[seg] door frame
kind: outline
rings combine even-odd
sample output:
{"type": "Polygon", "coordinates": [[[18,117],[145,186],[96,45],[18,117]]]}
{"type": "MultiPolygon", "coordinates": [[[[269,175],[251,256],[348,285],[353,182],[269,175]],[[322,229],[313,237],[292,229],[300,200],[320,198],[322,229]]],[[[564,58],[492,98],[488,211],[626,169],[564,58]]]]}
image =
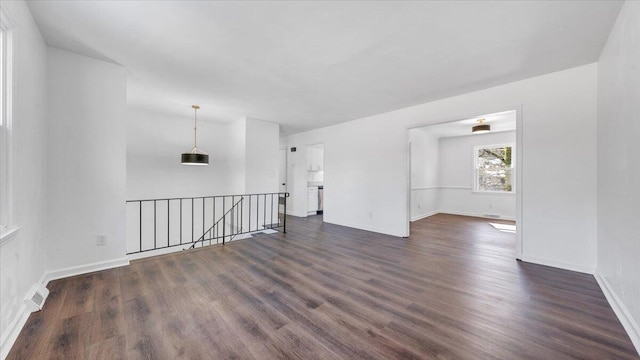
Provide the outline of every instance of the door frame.
{"type": "Polygon", "coordinates": [[[416,128],[453,122],[476,117],[480,114],[488,114],[509,111],[516,111],[516,222],[516,232],[515,259],[522,260],[525,248],[524,243],[525,238],[524,233],[524,215],[523,208],[524,200],[523,175],[526,164],[524,162],[523,139],[524,128],[523,117],[523,106],[520,104],[515,106],[496,107],[481,109],[472,113],[462,113],[458,115],[436,118],[435,121],[426,121],[412,124],[406,127],[406,204],[406,234],[410,237],[411,207],[411,144],[409,131],[416,128]]]}

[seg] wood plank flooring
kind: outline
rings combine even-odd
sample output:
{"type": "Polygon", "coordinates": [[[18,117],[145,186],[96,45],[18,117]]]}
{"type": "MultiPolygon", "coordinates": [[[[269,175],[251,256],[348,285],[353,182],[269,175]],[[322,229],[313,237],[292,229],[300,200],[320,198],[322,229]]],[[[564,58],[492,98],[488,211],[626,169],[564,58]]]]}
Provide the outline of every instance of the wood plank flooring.
{"type": "Polygon", "coordinates": [[[323,223],[321,217],[287,218],[288,234],[263,235],[227,244],[135,261],[130,266],[54,281],[48,285],[51,292],[43,310],[32,314],[9,355],[9,359],[461,359],[636,359],[640,358],[592,276],[514,261],[514,234],[497,231],[484,219],[440,214],[412,223],[410,238],[404,239],[323,223]]]}

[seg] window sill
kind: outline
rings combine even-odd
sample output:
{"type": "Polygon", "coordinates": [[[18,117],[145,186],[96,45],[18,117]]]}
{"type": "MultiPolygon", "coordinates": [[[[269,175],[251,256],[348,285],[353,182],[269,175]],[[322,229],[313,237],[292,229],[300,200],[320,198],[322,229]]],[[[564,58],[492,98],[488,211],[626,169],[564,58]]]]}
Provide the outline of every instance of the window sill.
{"type": "Polygon", "coordinates": [[[516,192],[514,191],[509,192],[501,191],[484,191],[472,190],[472,193],[478,194],[495,195],[516,195],[516,192]]]}
{"type": "Polygon", "coordinates": [[[10,242],[17,237],[17,235],[20,229],[20,227],[14,227],[4,232],[3,231],[0,235],[0,246],[4,246],[6,244],[10,242]]]}

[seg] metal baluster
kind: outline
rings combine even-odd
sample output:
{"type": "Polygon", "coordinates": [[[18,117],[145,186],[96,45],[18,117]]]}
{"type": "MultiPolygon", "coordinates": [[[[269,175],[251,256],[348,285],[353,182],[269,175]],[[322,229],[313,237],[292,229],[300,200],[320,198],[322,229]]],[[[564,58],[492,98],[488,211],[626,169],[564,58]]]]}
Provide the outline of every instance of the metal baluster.
{"type": "Polygon", "coordinates": [[[272,193],[270,197],[271,197],[271,216],[270,223],[270,227],[272,230],[274,226],[273,223],[273,193],[272,193]]]}
{"type": "Polygon", "coordinates": [[[157,232],[156,223],[156,200],[154,200],[154,234],[154,250],[157,247],[156,242],[156,230],[157,232]]]}
{"type": "Polygon", "coordinates": [[[139,250],[141,253],[142,249],[142,201],[140,201],[139,204],[139,244],[139,250]]]}
{"type": "Polygon", "coordinates": [[[287,197],[285,192],[284,201],[284,206],[283,223],[283,233],[286,233],[286,224],[287,214],[286,210],[287,206],[287,197]]]}
{"type": "Polygon", "coordinates": [[[191,226],[192,232],[192,241],[190,242],[194,243],[195,238],[194,237],[194,217],[195,219],[194,212],[194,198],[191,198],[192,207],[191,211],[192,210],[191,216],[192,222],[191,226]]]}
{"type": "MultiPolygon", "coordinates": [[[[203,196],[202,201],[203,205],[202,209],[202,236],[204,237],[204,236],[205,234],[205,199],[203,196]]],[[[204,239],[205,238],[203,238],[202,245],[203,247],[204,245],[204,239]]]]}

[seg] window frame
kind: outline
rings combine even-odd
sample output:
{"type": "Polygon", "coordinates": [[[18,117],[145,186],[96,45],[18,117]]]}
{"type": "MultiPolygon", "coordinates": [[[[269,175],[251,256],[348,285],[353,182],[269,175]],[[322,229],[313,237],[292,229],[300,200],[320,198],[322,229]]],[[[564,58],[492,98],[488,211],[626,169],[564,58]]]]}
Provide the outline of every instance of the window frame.
{"type": "Polygon", "coordinates": [[[0,103],[0,201],[0,243],[4,244],[14,238],[19,228],[15,222],[14,211],[15,198],[14,187],[14,149],[13,96],[15,92],[14,75],[15,71],[14,52],[14,44],[15,32],[13,23],[4,9],[0,9],[0,47],[1,64],[0,69],[0,103]]]}
{"type": "Polygon", "coordinates": [[[478,145],[473,147],[473,172],[472,170],[473,178],[473,183],[472,192],[482,194],[511,195],[516,194],[516,170],[517,164],[516,147],[516,143],[497,143],[499,144],[478,145]],[[511,147],[512,158],[511,167],[511,185],[512,187],[510,191],[498,190],[479,190],[479,177],[478,156],[479,150],[490,148],[498,148],[500,147],[511,147]]]}

